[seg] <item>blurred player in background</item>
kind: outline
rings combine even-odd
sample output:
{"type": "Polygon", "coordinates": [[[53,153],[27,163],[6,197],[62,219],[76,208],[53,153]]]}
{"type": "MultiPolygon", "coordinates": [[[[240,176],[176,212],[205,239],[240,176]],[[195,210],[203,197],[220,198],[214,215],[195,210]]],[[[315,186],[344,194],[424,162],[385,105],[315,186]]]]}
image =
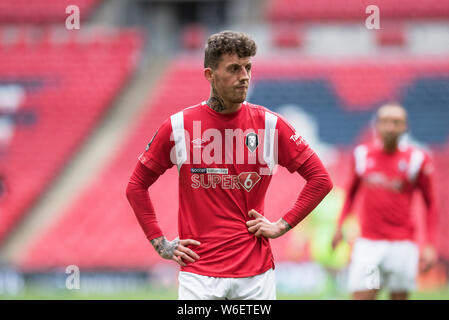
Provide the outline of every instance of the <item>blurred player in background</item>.
{"type": "Polygon", "coordinates": [[[244,33],[224,31],[210,37],[205,48],[204,75],[210,85],[210,95],[208,100],[174,114],[162,124],[141,156],[127,187],[127,197],[148,239],[162,258],[176,261],[182,267],[179,276],[179,299],[276,299],[273,257],[268,239],[282,236],[308,215],[332,188],[329,176],[316,154],[285,119],[264,107],[251,104],[245,101],[251,77],[251,59],[256,53],[256,43],[244,33]],[[147,189],[169,168],[176,164],[179,169],[179,209],[178,224],[179,238],[169,242],[160,230],[147,189]],[[264,199],[276,162],[285,167],[292,173],[297,172],[308,181],[292,209],[276,222],[271,222],[264,217],[264,199]],[[263,153],[262,161],[257,155],[262,147],[263,153]],[[212,157],[214,161],[207,161],[207,157],[212,157]]]}
{"type": "Polygon", "coordinates": [[[334,249],[342,239],[342,224],[349,213],[357,195],[362,196],[362,207],[359,217],[361,237],[355,240],[349,271],[348,287],[353,294],[353,299],[375,299],[379,289],[384,288],[389,289],[391,299],[407,299],[410,291],[414,290],[418,267],[423,271],[428,270],[436,261],[435,241],[436,215],[432,181],[432,165],[428,156],[422,150],[400,142],[400,137],[407,131],[407,111],[398,103],[387,103],[377,110],[376,129],[380,139],[372,144],[366,144],[355,147],[353,161],[353,173],[332,245],[334,249]],[[427,208],[426,223],[426,243],[420,255],[414,236],[415,227],[411,213],[411,205],[412,195],[417,188],[421,190],[427,208]]]}

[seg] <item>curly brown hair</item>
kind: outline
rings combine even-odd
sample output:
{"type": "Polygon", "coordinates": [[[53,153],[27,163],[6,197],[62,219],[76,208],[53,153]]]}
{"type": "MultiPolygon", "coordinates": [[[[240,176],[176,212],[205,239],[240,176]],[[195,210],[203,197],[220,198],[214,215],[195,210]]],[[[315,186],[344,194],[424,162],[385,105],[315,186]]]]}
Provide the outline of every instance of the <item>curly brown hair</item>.
{"type": "Polygon", "coordinates": [[[217,68],[223,54],[237,54],[239,58],[255,56],[257,49],[256,43],[245,33],[226,30],[219,33],[214,34],[209,37],[205,48],[204,67],[213,69],[217,68]]]}

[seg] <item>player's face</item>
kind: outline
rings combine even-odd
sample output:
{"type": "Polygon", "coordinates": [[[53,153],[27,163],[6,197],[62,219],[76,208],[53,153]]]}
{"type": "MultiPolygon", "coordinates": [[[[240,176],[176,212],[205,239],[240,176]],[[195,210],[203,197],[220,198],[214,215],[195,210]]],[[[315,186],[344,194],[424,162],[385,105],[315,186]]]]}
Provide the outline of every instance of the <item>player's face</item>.
{"type": "Polygon", "coordinates": [[[211,83],[217,92],[218,95],[224,100],[231,103],[241,103],[245,101],[248,90],[251,77],[251,57],[247,57],[239,58],[237,54],[230,55],[228,54],[223,54],[216,69],[212,71],[212,76],[211,83]]]}
{"type": "Polygon", "coordinates": [[[377,125],[377,129],[382,140],[386,143],[396,142],[399,138],[401,134],[405,132],[407,128],[406,115],[405,111],[401,108],[395,107],[386,107],[388,108],[383,108],[378,112],[377,125]]]}

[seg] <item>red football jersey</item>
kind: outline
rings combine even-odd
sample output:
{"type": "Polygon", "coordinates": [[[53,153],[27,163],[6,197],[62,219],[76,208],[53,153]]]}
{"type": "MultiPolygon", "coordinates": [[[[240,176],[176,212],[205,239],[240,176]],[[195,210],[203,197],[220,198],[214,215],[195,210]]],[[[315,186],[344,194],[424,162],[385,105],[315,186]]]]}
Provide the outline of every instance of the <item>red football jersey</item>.
{"type": "Polygon", "coordinates": [[[359,217],[361,236],[370,239],[399,240],[414,240],[415,225],[411,213],[411,205],[413,193],[417,189],[421,190],[428,208],[427,217],[427,241],[434,243],[435,219],[435,213],[432,185],[432,167],[428,155],[418,148],[410,146],[400,146],[395,152],[387,153],[379,143],[361,145],[355,148],[353,160],[353,177],[349,187],[348,196],[338,223],[341,225],[346,215],[348,214],[356,194],[362,198],[361,207],[358,217],[359,217]]]}
{"type": "MultiPolygon", "coordinates": [[[[274,266],[269,240],[264,237],[257,238],[247,230],[246,222],[251,219],[247,214],[252,208],[264,215],[264,198],[273,173],[277,164],[284,166],[291,172],[295,172],[314,152],[289,123],[279,115],[263,107],[244,102],[239,110],[230,114],[222,114],[213,110],[204,102],[185,109],[173,115],[163,123],[139,159],[144,165],[157,173],[161,174],[167,169],[176,164],[179,174],[179,203],[178,226],[180,239],[194,239],[200,241],[201,245],[197,247],[191,247],[201,258],[194,263],[189,263],[180,270],[208,276],[223,277],[247,277],[263,273],[274,266]]],[[[288,213],[282,218],[293,227],[296,222],[288,213]]]]}

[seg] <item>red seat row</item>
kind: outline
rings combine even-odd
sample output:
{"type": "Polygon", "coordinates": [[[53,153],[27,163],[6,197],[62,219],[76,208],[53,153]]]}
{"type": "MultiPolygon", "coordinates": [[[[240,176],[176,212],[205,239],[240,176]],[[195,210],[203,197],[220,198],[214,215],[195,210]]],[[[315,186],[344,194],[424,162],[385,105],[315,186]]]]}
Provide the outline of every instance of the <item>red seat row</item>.
{"type": "Polygon", "coordinates": [[[103,44],[91,43],[74,43],[76,50],[69,46],[60,47],[59,44],[47,48],[28,45],[20,49],[0,46],[0,86],[9,85],[20,86],[26,94],[16,107],[15,113],[27,112],[34,115],[34,121],[29,124],[13,123],[13,134],[12,139],[0,158],[0,167],[8,180],[9,191],[1,203],[0,228],[0,243],[27,211],[44,193],[46,189],[82,144],[111,105],[134,70],[137,62],[136,56],[140,51],[142,36],[133,30],[116,31],[116,36],[103,44]],[[132,45],[122,46],[121,41],[132,45]]]}
{"type": "Polygon", "coordinates": [[[382,19],[402,20],[415,19],[447,19],[449,16],[449,0],[429,0],[425,1],[415,0],[378,0],[374,2],[367,0],[316,0],[312,1],[306,0],[270,0],[267,7],[267,18],[271,21],[275,22],[298,21],[329,21],[342,20],[359,21],[364,22],[370,13],[366,13],[366,8],[371,5],[375,5],[379,8],[380,14],[382,19]]]}
{"type": "Polygon", "coordinates": [[[66,13],[66,8],[71,5],[75,5],[79,8],[80,14],[80,19],[84,20],[89,17],[93,10],[101,1],[99,0],[79,0],[75,1],[69,0],[34,0],[30,1],[26,0],[2,0],[0,3],[0,22],[15,23],[51,23],[59,22],[64,23],[69,14],[66,13]]]}

